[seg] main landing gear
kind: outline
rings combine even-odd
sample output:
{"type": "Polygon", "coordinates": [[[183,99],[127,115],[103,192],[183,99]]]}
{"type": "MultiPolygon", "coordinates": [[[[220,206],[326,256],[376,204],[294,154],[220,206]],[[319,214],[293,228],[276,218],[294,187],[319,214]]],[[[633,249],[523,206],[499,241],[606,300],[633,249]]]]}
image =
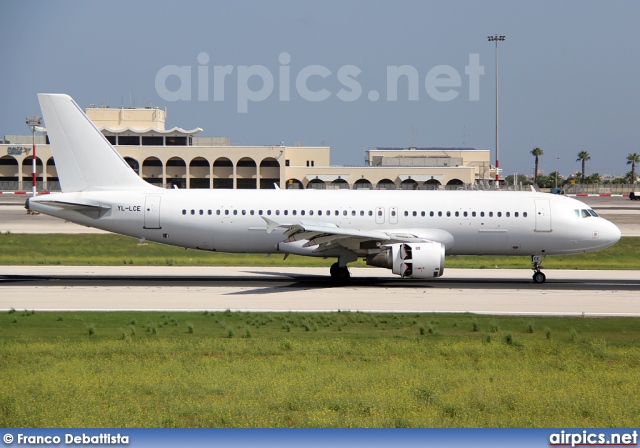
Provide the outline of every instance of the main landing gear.
{"type": "Polygon", "coordinates": [[[532,278],[534,283],[538,283],[540,284],[546,282],[546,275],[540,270],[544,268],[541,264],[544,257],[535,254],[532,258],[533,267],[534,273],[532,278]]]}
{"type": "Polygon", "coordinates": [[[340,266],[338,261],[331,266],[330,271],[331,279],[333,283],[340,284],[346,284],[350,282],[350,274],[348,268],[345,266],[340,266]]]}

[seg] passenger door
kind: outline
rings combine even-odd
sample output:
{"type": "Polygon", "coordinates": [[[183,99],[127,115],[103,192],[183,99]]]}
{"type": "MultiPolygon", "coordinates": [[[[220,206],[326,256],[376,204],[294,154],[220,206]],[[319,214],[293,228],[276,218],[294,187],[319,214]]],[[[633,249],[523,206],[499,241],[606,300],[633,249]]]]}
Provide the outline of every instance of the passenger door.
{"type": "Polygon", "coordinates": [[[144,229],[161,229],[160,222],[160,210],[161,196],[148,196],[145,198],[144,221],[144,229]]]}
{"type": "Polygon", "coordinates": [[[536,213],[535,222],[535,232],[552,232],[551,221],[551,213],[550,209],[549,200],[543,199],[536,199],[535,202],[536,213]]]}

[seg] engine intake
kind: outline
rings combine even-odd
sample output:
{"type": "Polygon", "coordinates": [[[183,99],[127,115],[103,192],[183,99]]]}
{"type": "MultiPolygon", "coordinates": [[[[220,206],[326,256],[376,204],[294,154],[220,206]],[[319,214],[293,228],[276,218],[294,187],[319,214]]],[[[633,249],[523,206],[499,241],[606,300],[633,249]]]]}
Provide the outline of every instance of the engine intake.
{"type": "Polygon", "coordinates": [[[383,250],[377,254],[368,256],[366,260],[367,265],[380,267],[391,269],[393,273],[403,277],[416,278],[431,278],[440,277],[444,271],[444,266],[445,248],[443,244],[436,242],[428,242],[424,243],[401,243],[385,246],[383,250]]]}

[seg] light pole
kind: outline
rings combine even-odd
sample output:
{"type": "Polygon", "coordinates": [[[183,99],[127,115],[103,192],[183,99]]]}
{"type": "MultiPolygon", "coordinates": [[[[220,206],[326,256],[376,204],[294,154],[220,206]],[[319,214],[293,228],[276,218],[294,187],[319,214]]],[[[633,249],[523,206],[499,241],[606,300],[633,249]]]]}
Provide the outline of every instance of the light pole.
{"type": "Polygon", "coordinates": [[[505,35],[497,35],[488,36],[488,41],[495,42],[495,80],[496,88],[495,86],[496,98],[495,96],[496,104],[496,109],[495,107],[496,115],[495,144],[496,148],[496,177],[495,179],[496,187],[499,188],[499,146],[498,123],[498,41],[505,41],[505,35]]]}
{"type": "Polygon", "coordinates": [[[26,118],[26,123],[32,130],[32,134],[33,138],[32,143],[32,160],[33,182],[33,192],[32,194],[34,198],[37,194],[36,187],[37,174],[36,167],[36,155],[35,134],[38,129],[41,125],[41,117],[35,116],[30,116],[26,118]]]}
{"type": "Polygon", "coordinates": [[[558,174],[558,164],[560,157],[557,157],[556,163],[555,176],[555,187],[557,190],[558,174]]]}

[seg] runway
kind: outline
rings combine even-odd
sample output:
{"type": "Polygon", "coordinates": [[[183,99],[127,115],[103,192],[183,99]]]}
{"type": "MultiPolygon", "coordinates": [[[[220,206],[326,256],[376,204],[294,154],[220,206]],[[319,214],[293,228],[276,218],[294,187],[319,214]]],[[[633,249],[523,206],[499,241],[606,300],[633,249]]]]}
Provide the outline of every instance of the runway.
{"type": "Polygon", "coordinates": [[[326,268],[291,268],[283,273],[282,268],[200,267],[128,267],[0,267],[0,310],[22,309],[42,311],[85,310],[186,311],[282,311],[441,312],[467,312],[485,314],[567,315],[582,316],[640,316],[640,273],[633,271],[586,271],[546,270],[548,281],[542,285],[533,284],[527,269],[493,270],[447,269],[443,278],[426,281],[403,279],[378,269],[352,268],[353,283],[348,286],[334,286],[329,282],[326,268]]]}

